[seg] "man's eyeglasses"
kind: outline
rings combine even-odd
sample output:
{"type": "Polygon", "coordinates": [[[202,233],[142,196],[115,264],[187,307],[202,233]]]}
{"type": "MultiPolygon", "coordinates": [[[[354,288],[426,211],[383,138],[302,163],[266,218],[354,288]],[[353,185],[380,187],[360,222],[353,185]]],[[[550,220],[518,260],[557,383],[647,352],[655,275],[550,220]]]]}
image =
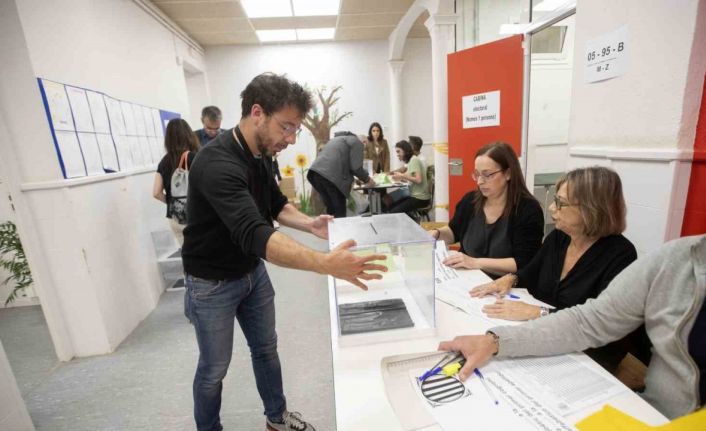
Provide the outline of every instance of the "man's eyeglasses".
{"type": "Polygon", "coordinates": [[[302,129],[301,126],[297,127],[291,124],[287,124],[282,122],[274,116],[272,116],[282,129],[283,131],[284,136],[290,136],[295,134],[298,136],[302,129]]]}
{"type": "Polygon", "coordinates": [[[558,195],[554,195],[553,200],[555,206],[557,210],[561,210],[564,207],[577,206],[577,204],[571,204],[562,200],[558,195]]]}
{"type": "Polygon", "coordinates": [[[503,169],[502,169],[489,173],[483,173],[476,171],[473,172],[471,176],[476,182],[482,179],[486,181],[490,180],[496,174],[503,171],[503,169]]]}

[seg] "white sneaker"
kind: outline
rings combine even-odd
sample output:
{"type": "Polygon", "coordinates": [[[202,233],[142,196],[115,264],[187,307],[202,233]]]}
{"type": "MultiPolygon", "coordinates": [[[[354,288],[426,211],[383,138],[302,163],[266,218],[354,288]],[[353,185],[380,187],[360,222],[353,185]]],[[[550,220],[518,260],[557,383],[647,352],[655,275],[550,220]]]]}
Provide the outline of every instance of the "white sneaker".
{"type": "Polygon", "coordinates": [[[266,421],[266,427],[267,431],[316,431],[314,427],[309,423],[303,420],[299,412],[292,412],[284,411],[282,418],[282,423],[271,422],[268,418],[266,421]]]}

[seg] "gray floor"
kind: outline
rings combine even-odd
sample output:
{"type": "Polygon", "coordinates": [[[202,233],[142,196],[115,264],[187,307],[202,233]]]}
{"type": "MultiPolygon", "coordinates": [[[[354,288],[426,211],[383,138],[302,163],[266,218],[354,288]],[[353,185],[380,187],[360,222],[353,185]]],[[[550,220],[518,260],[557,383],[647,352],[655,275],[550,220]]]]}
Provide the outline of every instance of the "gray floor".
{"type": "MultiPolygon", "coordinates": [[[[49,431],[116,430],[193,430],[191,386],[198,353],[193,330],[182,314],[183,291],[164,292],[158,306],[111,355],[77,359],[64,363],[57,362],[40,306],[0,310],[0,336],[36,429],[49,431]]],[[[327,289],[325,276],[267,266],[276,291],[277,325],[285,391],[290,409],[300,411],[321,430],[335,430],[335,420],[327,289]]],[[[225,430],[264,430],[263,408],[256,390],[247,347],[242,334],[236,331],[234,354],[229,373],[225,380],[221,417],[225,430]]],[[[293,235],[320,249],[325,248],[325,243],[294,232],[293,235]]]]}

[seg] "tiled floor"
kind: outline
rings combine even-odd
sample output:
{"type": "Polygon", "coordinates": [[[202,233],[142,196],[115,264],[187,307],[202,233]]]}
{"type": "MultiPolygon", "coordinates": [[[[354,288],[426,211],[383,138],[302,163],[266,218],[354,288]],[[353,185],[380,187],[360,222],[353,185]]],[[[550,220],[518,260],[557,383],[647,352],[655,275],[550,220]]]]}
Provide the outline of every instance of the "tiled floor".
{"type": "MultiPolygon", "coordinates": [[[[193,329],[183,316],[183,291],[164,292],[158,306],[112,354],[59,363],[56,359],[40,307],[26,307],[0,310],[0,336],[36,429],[49,431],[116,430],[193,430],[191,385],[198,354],[193,329]]],[[[326,278],[315,274],[267,266],[276,291],[277,323],[280,354],[289,409],[300,411],[321,430],[335,430],[335,420],[326,278]]],[[[264,430],[263,408],[256,390],[247,347],[243,335],[236,330],[234,354],[224,385],[222,420],[225,430],[264,430]]],[[[326,247],[324,242],[297,233],[293,235],[319,248],[326,247]]]]}

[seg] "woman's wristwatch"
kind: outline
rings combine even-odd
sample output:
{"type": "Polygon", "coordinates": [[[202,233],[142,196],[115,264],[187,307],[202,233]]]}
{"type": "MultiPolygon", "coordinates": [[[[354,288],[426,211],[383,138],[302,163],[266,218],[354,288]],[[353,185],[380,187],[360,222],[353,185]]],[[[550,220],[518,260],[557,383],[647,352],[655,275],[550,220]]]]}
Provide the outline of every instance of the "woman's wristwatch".
{"type": "Polygon", "coordinates": [[[489,331],[486,331],[485,335],[489,335],[492,337],[496,347],[496,351],[493,354],[493,356],[496,356],[499,352],[499,336],[495,333],[493,331],[487,330],[489,331]]]}
{"type": "Polygon", "coordinates": [[[540,308],[540,318],[543,317],[547,316],[550,314],[550,310],[548,307],[542,306],[540,308]]]}

